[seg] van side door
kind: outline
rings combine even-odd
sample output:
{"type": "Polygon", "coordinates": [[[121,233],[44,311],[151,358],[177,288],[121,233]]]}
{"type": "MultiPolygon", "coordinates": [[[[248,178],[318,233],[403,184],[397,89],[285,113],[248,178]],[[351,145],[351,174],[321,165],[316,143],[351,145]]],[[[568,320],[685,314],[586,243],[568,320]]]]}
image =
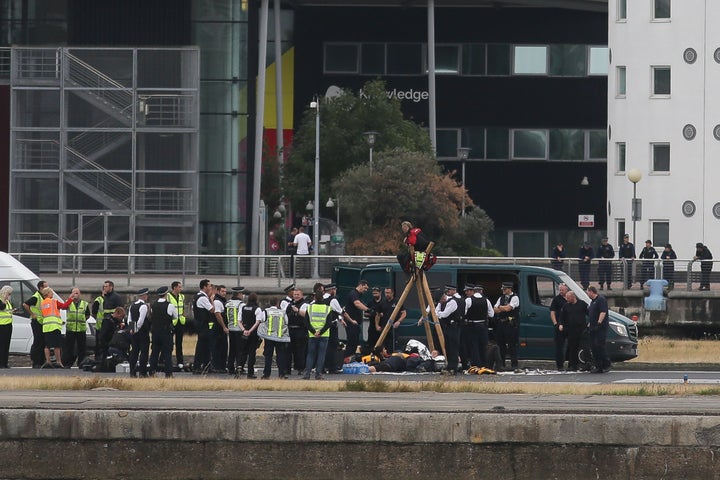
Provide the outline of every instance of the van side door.
{"type": "Polygon", "coordinates": [[[523,277],[521,292],[521,313],[520,346],[519,354],[521,359],[546,359],[550,360],[554,358],[554,329],[550,316],[550,304],[558,292],[558,281],[550,276],[526,273],[523,277]]]}

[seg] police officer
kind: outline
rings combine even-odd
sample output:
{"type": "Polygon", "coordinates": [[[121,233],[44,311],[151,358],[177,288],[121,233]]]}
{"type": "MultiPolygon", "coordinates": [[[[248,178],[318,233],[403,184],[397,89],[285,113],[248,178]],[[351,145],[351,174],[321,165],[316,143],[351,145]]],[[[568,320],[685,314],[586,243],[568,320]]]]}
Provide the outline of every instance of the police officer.
{"type": "Polygon", "coordinates": [[[640,286],[642,288],[645,282],[649,279],[654,277],[654,262],[653,260],[659,258],[658,254],[652,245],[652,241],[649,239],[645,241],[645,246],[640,253],[639,258],[644,259],[651,259],[651,261],[642,261],[641,271],[640,286]]]}
{"type": "Polygon", "coordinates": [[[607,289],[612,290],[611,286],[612,278],[612,263],[609,259],[613,259],[615,254],[612,246],[608,242],[608,237],[602,237],[601,244],[598,248],[597,256],[601,259],[598,266],[599,282],[600,290],[604,290],[604,284],[607,284],[607,289]]]}
{"type": "Polygon", "coordinates": [[[241,313],[242,334],[240,348],[240,354],[239,365],[242,369],[247,361],[247,379],[253,379],[257,378],[254,372],[254,367],[256,360],[256,351],[260,343],[260,340],[257,334],[257,329],[260,323],[264,318],[263,310],[259,307],[257,294],[253,292],[248,295],[247,302],[242,306],[241,313]]]}
{"type": "Polygon", "coordinates": [[[288,354],[286,358],[287,362],[286,371],[291,373],[293,365],[298,374],[302,374],[305,369],[308,343],[308,336],[304,318],[301,312],[306,302],[302,290],[295,288],[292,293],[293,301],[286,307],[286,312],[290,337],[290,343],[288,347],[288,354]]]}
{"type": "Polygon", "coordinates": [[[488,340],[488,322],[494,315],[494,310],[492,305],[488,299],[482,295],[482,287],[477,291],[474,285],[467,284],[464,289],[466,295],[465,302],[465,319],[461,336],[463,342],[465,346],[466,355],[468,355],[471,366],[479,367],[486,366],[486,355],[488,340]]]}
{"type": "Polygon", "coordinates": [[[150,369],[153,373],[157,371],[158,365],[158,357],[161,356],[164,367],[165,378],[169,378],[173,377],[172,353],[173,347],[173,328],[177,323],[178,319],[178,315],[177,311],[172,303],[167,301],[168,286],[162,286],[155,291],[159,298],[152,304],[151,311],[152,353],[150,359],[150,369]]]}
{"type": "Polygon", "coordinates": [[[500,355],[502,359],[504,369],[506,357],[509,355],[512,369],[518,371],[519,326],[519,297],[513,293],[513,282],[503,282],[501,288],[502,294],[498,299],[494,307],[494,312],[497,316],[494,333],[500,350],[500,355]]]}
{"type": "Polygon", "coordinates": [[[193,367],[193,374],[199,374],[204,373],[205,369],[209,368],[211,353],[211,342],[209,324],[214,322],[214,308],[209,296],[213,287],[208,279],[202,279],[199,285],[200,289],[195,295],[193,299],[193,312],[198,336],[196,346],[193,367]]]}
{"type": "MultiPolygon", "coordinates": [[[[350,316],[344,311],[336,297],[337,290],[336,285],[332,284],[322,285],[320,287],[323,293],[323,302],[330,307],[333,313],[331,325],[329,333],[329,339],[327,344],[324,370],[328,373],[332,374],[341,373],[342,359],[338,359],[338,355],[342,355],[339,344],[339,339],[338,324],[341,323],[346,327],[346,333],[350,322],[350,316]]],[[[353,353],[349,348],[345,351],[348,355],[353,353]]],[[[348,332],[348,344],[350,344],[350,335],[348,332]]],[[[358,332],[360,331],[358,326],[358,332]]]]}
{"type": "Polygon", "coordinates": [[[227,370],[230,375],[238,376],[241,373],[238,369],[240,362],[240,346],[242,334],[241,315],[241,309],[244,304],[242,298],[243,286],[231,287],[232,295],[230,300],[226,302],[225,310],[227,321],[229,344],[229,350],[227,362],[227,370]]]}
{"type": "Polygon", "coordinates": [[[464,309],[461,305],[461,299],[457,292],[457,287],[453,285],[446,285],[444,294],[436,307],[436,313],[440,322],[445,342],[445,348],[447,356],[447,369],[441,373],[447,375],[454,376],[457,372],[460,343],[460,325],[464,309]]]}
{"type": "Polygon", "coordinates": [[[627,277],[626,288],[629,289],[632,287],[633,279],[633,275],[632,271],[633,261],[636,257],[635,249],[633,244],[629,240],[629,234],[625,234],[623,238],[623,242],[618,248],[618,258],[625,259],[625,266],[627,270],[626,273],[627,277]]]}
{"type": "Polygon", "coordinates": [[[175,355],[178,369],[182,371],[184,367],[183,342],[186,320],[184,313],[185,296],[182,292],[184,287],[180,281],[173,281],[171,284],[171,289],[167,296],[167,300],[173,304],[178,314],[178,321],[174,328],[175,338],[175,355]]]}
{"type": "Polygon", "coordinates": [[[138,374],[142,377],[147,377],[147,368],[149,355],[150,341],[150,324],[149,309],[147,303],[149,288],[143,288],[137,292],[138,300],[129,308],[128,323],[132,337],[129,360],[130,376],[136,378],[138,374]]]}
{"type": "MultiPolygon", "coordinates": [[[[123,307],[123,300],[114,290],[114,281],[106,280],[103,285],[101,295],[95,300],[91,309],[91,314],[95,317],[96,321],[96,361],[104,361],[108,346],[103,341],[104,336],[100,334],[104,320],[110,318],[118,307],[123,307]],[[100,353],[100,358],[97,357],[100,353]]],[[[106,333],[116,328],[113,326],[106,329],[106,333]]]]}

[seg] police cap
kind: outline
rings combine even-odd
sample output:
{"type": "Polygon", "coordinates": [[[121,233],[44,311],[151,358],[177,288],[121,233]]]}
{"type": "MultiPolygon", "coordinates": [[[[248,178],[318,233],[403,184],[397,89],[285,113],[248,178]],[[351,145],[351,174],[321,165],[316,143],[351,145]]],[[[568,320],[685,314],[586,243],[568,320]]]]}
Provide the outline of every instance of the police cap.
{"type": "Polygon", "coordinates": [[[168,287],[166,286],[162,286],[157,289],[155,293],[160,296],[166,295],[168,291],[168,287]]]}
{"type": "Polygon", "coordinates": [[[473,290],[475,289],[475,286],[471,284],[466,284],[464,287],[464,291],[473,290]]]}
{"type": "Polygon", "coordinates": [[[507,288],[512,289],[513,287],[513,283],[511,282],[502,282],[501,288],[503,289],[507,288]]]}
{"type": "Polygon", "coordinates": [[[143,288],[137,291],[137,295],[147,295],[149,293],[149,289],[147,288],[143,288]]]}
{"type": "Polygon", "coordinates": [[[294,283],[284,288],[284,292],[287,293],[288,293],[295,290],[295,283],[294,283]]]}
{"type": "Polygon", "coordinates": [[[231,290],[232,292],[237,293],[241,292],[245,290],[245,287],[239,286],[235,286],[237,287],[232,287],[231,290]]]}

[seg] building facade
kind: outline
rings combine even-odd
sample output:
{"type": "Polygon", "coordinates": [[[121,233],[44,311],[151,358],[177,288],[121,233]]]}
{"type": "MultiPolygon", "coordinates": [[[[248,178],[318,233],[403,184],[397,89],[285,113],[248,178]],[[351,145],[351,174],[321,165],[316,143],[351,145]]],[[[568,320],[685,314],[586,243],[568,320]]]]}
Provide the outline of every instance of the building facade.
{"type": "Polygon", "coordinates": [[[633,185],[627,173],[636,168],[642,176],[635,186],[635,198],[641,198],[642,207],[635,218],[636,246],[650,238],[656,246],[671,243],[681,259],[694,256],[696,242],[706,243],[712,249],[720,233],[720,196],[713,186],[720,173],[720,105],[717,87],[720,83],[720,33],[713,23],[720,15],[720,3],[712,0],[655,0],[649,1],[609,0],[609,45],[610,51],[608,125],[608,232],[616,240],[633,230],[633,185]]]}

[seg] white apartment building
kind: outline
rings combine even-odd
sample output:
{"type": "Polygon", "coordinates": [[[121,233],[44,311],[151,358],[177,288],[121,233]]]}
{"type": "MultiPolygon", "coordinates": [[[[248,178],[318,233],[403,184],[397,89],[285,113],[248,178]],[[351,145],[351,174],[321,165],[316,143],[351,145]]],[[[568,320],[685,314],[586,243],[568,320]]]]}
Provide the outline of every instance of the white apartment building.
{"type": "Polygon", "coordinates": [[[693,257],[696,242],[704,242],[720,256],[720,92],[720,0],[608,0],[610,66],[608,77],[608,235],[617,246],[624,233],[636,233],[632,239],[638,253],[646,239],[652,239],[659,253],[665,243],[671,243],[680,258],[693,257]],[[638,169],[643,177],[636,184],[636,197],[642,200],[641,214],[634,224],[632,215],[633,185],[628,174],[633,169],[638,169]]]}

